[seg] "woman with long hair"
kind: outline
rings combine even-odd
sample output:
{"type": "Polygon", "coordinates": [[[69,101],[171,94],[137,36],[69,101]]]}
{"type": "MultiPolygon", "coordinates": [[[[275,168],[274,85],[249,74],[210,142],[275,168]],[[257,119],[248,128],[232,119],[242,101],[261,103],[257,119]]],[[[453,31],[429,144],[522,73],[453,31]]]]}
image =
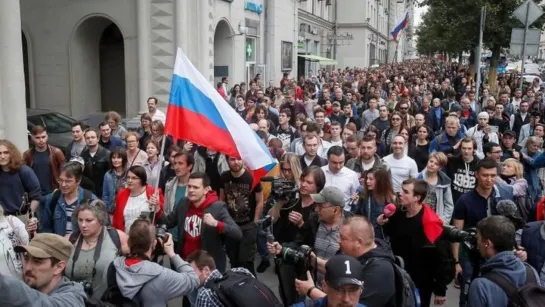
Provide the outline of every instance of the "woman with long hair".
{"type": "Polygon", "coordinates": [[[404,128],[403,117],[401,113],[396,111],[391,115],[390,120],[390,126],[383,131],[380,139],[382,144],[384,145],[386,151],[385,155],[391,153],[391,147],[393,138],[398,135],[400,131],[404,128]]]}
{"type": "Polygon", "coordinates": [[[163,194],[160,189],[156,191],[154,187],[149,184],[148,185],[146,171],[143,166],[133,166],[127,170],[127,187],[119,191],[116,197],[116,208],[113,217],[112,226],[127,233],[133,222],[144,214],[148,214],[152,215],[154,212],[157,217],[161,217],[163,213],[164,199],[163,194]]]}
{"type": "Polygon", "coordinates": [[[160,154],[160,147],[159,143],[153,140],[149,140],[146,144],[146,151],[148,158],[142,165],[146,171],[147,177],[147,182],[152,186],[156,186],[159,181],[160,173],[164,166],[168,165],[168,163],[160,154]]]}
{"type": "Polygon", "coordinates": [[[111,135],[114,136],[118,137],[123,140],[124,138],[125,140],[125,135],[127,132],[126,128],[121,125],[121,117],[118,112],[113,111],[109,111],[105,116],[105,121],[107,121],[111,129],[111,135]]]}
{"type": "Polygon", "coordinates": [[[138,127],[136,132],[138,133],[139,137],[139,148],[143,149],[144,150],[146,140],[151,137],[152,133],[152,129],[151,124],[152,124],[152,120],[151,116],[147,113],[145,113],[141,115],[140,120],[140,127],[138,127]]]}
{"type": "Polygon", "coordinates": [[[513,158],[509,158],[504,161],[501,165],[501,179],[507,184],[513,187],[513,195],[516,197],[525,196],[528,192],[528,184],[524,176],[524,171],[523,166],[518,160],[513,158]]]}
{"type": "Polygon", "coordinates": [[[300,157],[293,153],[286,153],[283,157],[282,161],[280,163],[281,177],[287,180],[294,182],[296,186],[299,186],[302,169],[300,162],[300,157]]]}
{"type": "Polygon", "coordinates": [[[241,95],[241,91],[240,86],[239,84],[235,84],[231,90],[230,95],[229,103],[234,109],[236,105],[236,100],[239,95],[241,95]]]}
{"type": "Polygon", "coordinates": [[[419,171],[422,171],[426,166],[428,162],[428,156],[430,144],[429,139],[429,133],[430,131],[427,126],[421,126],[416,129],[417,135],[416,140],[409,145],[409,149],[408,156],[415,160],[417,164],[419,171]]]}
{"type": "Polygon", "coordinates": [[[87,295],[95,299],[100,299],[108,287],[106,278],[109,266],[118,254],[128,254],[127,236],[123,231],[105,226],[108,220],[108,216],[106,205],[100,200],[93,200],[79,206],[73,213],[78,223],[79,231],[72,234],[70,240],[75,247],[72,255],[67,263],[66,267],[65,274],[70,280],[88,285],[84,289],[87,293],[87,295]],[[94,257],[98,254],[98,258],[94,257]]]}
{"type": "Polygon", "coordinates": [[[366,216],[373,225],[375,230],[375,237],[385,239],[385,235],[381,227],[377,222],[377,218],[382,214],[385,206],[390,203],[395,203],[396,199],[389,171],[384,167],[375,167],[364,173],[365,182],[363,191],[359,201],[353,212],[354,214],[366,216]]]}
{"type": "Polygon", "coordinates": [[[25,229],[25,225],[20,219],[13,215],[4,215],[4,211],[3,206],[0,206],[0,275],[9,276],[21,279],[22,277],[22,254],[16,253],[14,250],[15,247],[21,245],[27,245],[29,242],[29,235],[25,229]]]}
{"type": "Polygon", "coordinates": [[[115,210],[115,197],[118,191],[126,187],[126,174],[128,161],[127,154],[124,149],[118,147],[111,152],[109,158],[110,166],[110,170],[105,174],[104,178],[102,199],[105,203],[108,213],[112,214],[115,210]]]}
{"type": "Polygon", "coordinates": [[[454,207],[451,186],[451,180],[441,169],[446,166],[448,159],[444,153],[440,152],[434,152],[429,155],[428,162],[426,168],[416,177],[427,182],[429,187],[428,194],[423,202],[430,206],[443,221],[445,225],[450,224],[454,207]]]}
{"type": "MultiPolygon", "coordinates": [[[[164,159],[168,161],[168,152],[170,148],[173,144],[173,139],[169,136],[164,134],[164,126],[162,122],[158,120],[154,120],[151,125],[152,129],[152,134],[151,139],[157,143],[159,147],[158,146],[159,152],[163,145],[163,142],[165,142],[164,147],[164,159]]],[[[148,141],[146,141],[145,144],[145,148],[143,148],[147,153],[147,147],[148,141]]]]}
{"type": "MultiPolygon", "coordinates": [[[[529,195],[534,202],[537,202],[541,196],[540,193],[543,189],[543,185],[538,172],[540,170],[534,167],[524,159],[523,162],[524,168],[523,175],[527,182],[528,186],[528,191],[529,195]]],[[[541,138],[534,136],[530,136],[528,140],[525,145],[526,145],[521,151],[521,153],[526,154],[529,158],[534,158],[540,153],[543,142],[541,138]]]]}

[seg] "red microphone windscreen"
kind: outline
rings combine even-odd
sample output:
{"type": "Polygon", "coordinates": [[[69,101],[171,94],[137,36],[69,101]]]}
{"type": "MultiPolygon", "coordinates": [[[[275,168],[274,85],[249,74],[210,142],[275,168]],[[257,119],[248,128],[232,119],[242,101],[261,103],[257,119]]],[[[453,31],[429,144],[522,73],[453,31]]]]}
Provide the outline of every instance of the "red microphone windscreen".
{"type": "Polygon", "coordinates": [[[390,203],[391,204],[386,205],[383,210],[384,217],[387,218],[391,217],[395,212],[396,211],[396,207],[395,205],[390,203]]]}

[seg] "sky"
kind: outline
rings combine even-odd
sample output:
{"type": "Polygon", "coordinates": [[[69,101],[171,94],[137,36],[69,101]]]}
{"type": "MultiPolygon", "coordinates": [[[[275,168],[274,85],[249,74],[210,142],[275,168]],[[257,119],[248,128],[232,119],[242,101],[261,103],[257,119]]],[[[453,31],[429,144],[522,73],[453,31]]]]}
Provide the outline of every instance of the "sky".
{"type": "Polygon", "coordinates": [[[415,17],[414,26],[417,27],[419,27],[418,26],[422,20],[422,15],[427,11],[427,7],[419,7],[417,4],[415,7],[415,17]]]}

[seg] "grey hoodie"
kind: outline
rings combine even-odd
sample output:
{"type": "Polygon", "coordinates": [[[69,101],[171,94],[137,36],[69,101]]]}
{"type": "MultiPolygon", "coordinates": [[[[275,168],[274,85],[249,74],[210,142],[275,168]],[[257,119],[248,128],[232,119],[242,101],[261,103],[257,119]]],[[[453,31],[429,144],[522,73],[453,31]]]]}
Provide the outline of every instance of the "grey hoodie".
{"type": "Polygon", "coordinates": [[[117,257],[113,262],[116,269],[116,280],[121,293],[127,298],[132,299],[137,295],[143,306],[150,307],[165,307],[170,299],[186,295],[199,288],[200,282],[198,277],[190,264],[182,260],[178,254],[170,259],[172,266],[176,268],[176,272],[170,269],[153,262],[145,260],[130,266],[125,265],[126,257],[117,257]]]}
{"type": "Polygon", "coordinates": [[[31,288],[22,281],[18,279],[0,274],[0,303],[2,307],[20,307],[24,306],[43,307],[84,307],[86,295],[81,285],[70,281],[68,278],[64,277],[48,295],[31,288]]]}

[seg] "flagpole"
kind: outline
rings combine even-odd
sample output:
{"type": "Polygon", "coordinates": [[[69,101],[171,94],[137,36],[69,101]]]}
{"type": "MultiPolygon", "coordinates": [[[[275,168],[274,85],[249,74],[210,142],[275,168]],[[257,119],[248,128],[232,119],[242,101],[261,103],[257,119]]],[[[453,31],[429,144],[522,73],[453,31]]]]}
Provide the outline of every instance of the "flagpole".
{"type": "MultiPolygon", "coordinates": [[[[166,141],[167,134],[163,134],[163,138],[161,144],[160,153],[158,157],[158,160],[160,169],[159,174],[161,171],[163,166],[160,160],[165,158],[164,157],[164,153],[166,141]]],[[[159,200],[159,180],[157,180],[153,187],[154,189],[154,195],[157,199],[158,202],[159,200]]],[[[151,208],[151,205],[149,209],[153,212],[151,221],[152,225],[155,225],[155,221],[156,213],[155,208],[151,208]]],[[[168,108],[168,104],[167,103],[167,108],[165,111],[165,124],[166,124],[168,108]]],[[[159,206],[159,204],[156,205],[159,206]]]]}

